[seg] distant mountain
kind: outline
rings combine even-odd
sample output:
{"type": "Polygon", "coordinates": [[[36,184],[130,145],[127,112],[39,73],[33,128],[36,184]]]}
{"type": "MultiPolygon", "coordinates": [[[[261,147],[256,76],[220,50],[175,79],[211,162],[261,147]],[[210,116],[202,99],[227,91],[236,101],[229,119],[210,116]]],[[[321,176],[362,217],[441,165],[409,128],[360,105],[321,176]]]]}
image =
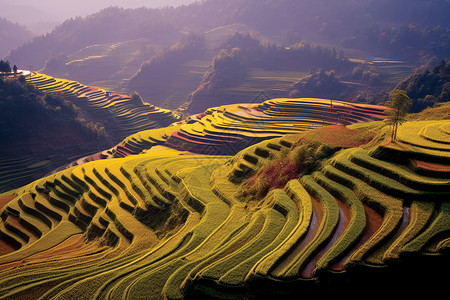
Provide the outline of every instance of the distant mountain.
{"type": "Polygon", "coordinates": [[[29,29],[24,26],[17,23],[14,23],[4,18],[0,18],[0,41],[2,41],[0,44],[0,57],[6,56],[10,50],[12,50],[26,42],[32,39],[34,35],[29,29]]]}
{"type": "Polygon", "coordinates": [[[116,6],[126,8],[131,8],[146,7],[155,8],[167,6],[176,6],[190,3],[196,0],[130,0],[126,1],[114,0],[100,0],[92,1],[88,0],[66,1],[42,0],[38,1],[32,0],[22,0],[18,1],[0,0],[0,17],[6,18],[14,22],[26,25],[34,32],[41,34],[45,34],[50,31],[56,26],[71,18],[82,17],[95,13],[109,6],[116,6]]]}
{"type": "Polygon", "coordinates": [[[71,53],[87,46],[105,43],[114,43],[131,40],[139,38],[148,38],[161,44],[170,45],[181,35],[165,18],[160,10],[143,8],[132,10],[128,10],[110,7],[88,17],[82,18],[69,19],[54,29],[51,33],[34,38],[31,42],[18,48],[11,52],[6,58],[21,66],[30,65],[34,65],[35,69],[40,69],[44,67],[47,60],[61,53],[71,53]]]}
{"type": "MultiPolygon", "coordinates": [[[[337,68],[324,61],[300,59],[311,63],[300,66],[295,62],[288,71],[283,65],[293,61],[293,57],[286,59],[292,51],[286,48],[301,42],[319,45],[326,55],[334,58],[344,50],[346,57],[368,62],[382,57],[400,62],[405,61],[404,65],[381,66],[375,71],[371,63],[369,72],[358,72],[366,77],[370,76],[370,82],[358,82],[351,87],[368,88],[389,72],[391,78],[375,88],[390,89],[410,74],[411,66],[416,67],[432,59],[444,59],[450,44],[449,21],[445,12],[450,10],[450,2],[443,0],[430,1],[414,0],[387,1],[349,0],[337,1],[323,0],[312,1],[278,0],[233,0],[227,1],[207,0],[176,7],[127,9],[111,7],[85,17],[67,20],[48,34],[38,37],[11,52],[6,59],[22,68],[28,65],[49,75],[76,80],[86,84],[124,93],[138,92],[150,103],[169,109],[186,108],[190,101],[190,96],[209,80],[207,72],[212,72],[214,59],[222,49],[232,50],[224,42],[235,32],[251,33],[264,44],[270,44],[279,49],[278,54],[273,57],[260,53],[261,47],[255,47],[245,51],[245,57],[260,58],[258,62],[245,67],[246,76],[238,77],[230,73],[235,82],[229,85],[227,91],[215,91],[215,95],[205,94],[203,98],[218,104],[251,101],[263,92],[270,97],[286,97],[294,83],[305,76],[319,71],[310,72],[312,68],[324,68],[326,72],[337,68]],[[205,36],[205,44],[196,44],[194,49],[184,48],[185,38],[190,35],[205,36]]],[[[200,111],[211,105],[195,100],[198,105],[193,111],[200,111]]],[[[242,49],[247,46],[237,43],[232,46],[242,49]]],[[[345,82],[356,79],[347,76],[345,82]]],[[[340,80],[344,74],[337,73],[340,80]]]]}
{"type": "Polygon", "coordinates": [[[345,0],[341,1],[319,0],[314,1],[282,0],[259,1],[255,0],[232,0],[226,1],[208,0],[177,7],[166,7],[158,9],[141,8],[135,9],[109,8],[85,17],[68,20],[48,34],[40,37],[13,52],[7,58],[22,65],[31,64],[41,69],[48,59],[61,52],[69,53],[85,46],[108,42],[120,42],[141,37],[173,42],[177,31],[205,32],[215,27],[237,23],[242,23],[278,41],[306,40],[339,43],[343,39],[357,35],[364,29],[376,25],[389,28],[395,26],[414,24],[421,27],[438,26],[449,27],[449,22],[446,12],[450,11],[450,2],[443,0],[409,0],[389,1],[345,0]]]}

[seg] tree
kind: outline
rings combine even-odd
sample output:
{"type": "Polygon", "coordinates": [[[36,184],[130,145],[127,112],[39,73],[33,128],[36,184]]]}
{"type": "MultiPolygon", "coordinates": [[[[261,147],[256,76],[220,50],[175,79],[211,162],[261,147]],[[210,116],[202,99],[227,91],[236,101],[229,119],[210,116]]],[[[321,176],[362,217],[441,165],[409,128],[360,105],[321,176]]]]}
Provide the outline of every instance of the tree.
{"type": "Polygon", "coordinates": [[[397,137],[397,131],[398,127],[402,124],[408,112],[412,105],[412,101],[407,95],[405,91],[403,90],[396,89],[389,94],[389,99],[391,100],[386,101],[385,105],[393,110],[387,110],[386,113],[388,117],[388,124],[392,126],[391,137],[392,141],[395,141],[397,137]]]}
{"type": "Polygon", "coordinates": [[[139,105],[143,105],[144,103],[144,102],[141,96],[135,91],[131,94],[131,102],[135,103],[139,105]]]}
{"type": "Polygon", "coordinates": [[[11,69],[9,61],[6,61],[0,60],[0,72],[10,73],[11,71],[11,69]]]}

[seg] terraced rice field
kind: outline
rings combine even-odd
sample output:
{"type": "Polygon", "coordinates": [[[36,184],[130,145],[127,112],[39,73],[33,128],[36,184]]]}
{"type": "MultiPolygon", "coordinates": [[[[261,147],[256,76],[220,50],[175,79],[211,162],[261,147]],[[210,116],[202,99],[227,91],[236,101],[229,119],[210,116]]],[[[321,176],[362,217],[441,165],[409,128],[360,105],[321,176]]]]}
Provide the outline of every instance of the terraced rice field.
{"type": "MultiPolygon", "coordinates": [[[[118,143],[127,137],[136,133],[164,127],[180,120],[180,116],[169,110],[159,108],[149,104],[132,102],[130,96],[110,92],[78,83],[80,82],[51,77],[44,74],[33,72],[31,78],[27,75],[27,79],[40,90],[46,93],[59,93],[77,97],[75,104],[83,109],[95,119],[109,124],[109,134],[113,143],[118,143]]],[[[47,148],[54,152],[44,153],[38,161],[29,155],[19,156],[15,152],[13,157],[3,157],[0,163],[0,193],[10,190],[37,179],[70,162],[72,158],[63,153],[72,145],[56,144],[51,144],[52,140],[42,142],[49,144],[47,148]]],[[[77,157],[87,155],[92,153],[79,153],[77,157]]],[[[132,147],[131,142],[126,145],[132,147]]]]}
{"type": "Polygon", "coordinates": [[[207,154],[220,154],[233,155],[248,146],[266,139],[280,137],[287,134],[299,132],[333,124],[350,124],[381,120],[385,118],[383,114],[386,108],[381,106],[371,106],[360,104],[353,104],[334,100],[310,98],[292,99],[280,98],[266,101],[260,104],[236,104],[207,109],[201,116],[199,120],[182,126],[170,136],[166,143],[170,147],[193,152],[207,154]]]}
{"type": "Polygon", "coordinates": [[[384,139],[386,127],[378,133],[378,141],[356,148],[344,147],[313,173],[289,181],[285,187],[271,190],[264,198],[245,201],[235,193],[249,170],[257,172],[276,159],[287,155],[298,141],[298,135],[288,134],[335,123],[352,124],[381,119],[381,107],[353,105],[343,117],[348,105],[333,101],[333,110],[329,110],[329,100],[307,99],[275,99],[256,106],[242,105],[213,108],[201,116],[167,130],[164,135],[154,130],[127,138],[122,144],[137,144],[137,153],[83,162],[29,184],[1,198],[0,255],[0,297],[4,298],[163,299],[242,299],[268,296],[290,298],[368,293],[372,295],[413,295],[418,289],[433,294],[431,283],[445,281],[445,276],[439,281],[438,270],[448,270],[447,252],[450,245],[450,152],[449,121],[406,122],[398,133],[399,142],[393,143],[384,139]],[[237,138],[252,138],[252,144],[232,155],[218,155],[220,151],[206,155],[174,147],[171,139],[189,136],[189,149],[198,150],[209,141],[225,141],[214,149],[225,148],[237,138]],[[142,141],[164,136],[164,144],[146,144],[142,141]],[[327,120],[319,122],[323,114],[326,110],[327,120]]]}
{"type": "Polygon", "coordinates": [[[174,123],[167,127],[145,130],[129,136],[112,148],[90,156],[84,157],[74,162],[70,166],[81,164],[88,161],[99,159],[123,157],[138,154],[157,145],[200,154],[225,155],[233,155],[248,146],[264,140],[325,126],[333,124],[348,124],[384,120],[383,111],[387,108],[380,106],[367,106],[359,104],[350,104],[340,101],[321,99],[279,99],[267,100],[261,104],[242,104],[228,105],[209,109],[202,114],[191,116],[187,120],[174,123]]]}
{"type": "Polygon", "coordinates": [[[29,81],[33,84],[40,90],[46,93],[60,93],[70,95],[75,95],[79,101],[76,105],[84,108],[98,120],[111,120],[114,125],[112,134],[118,138],[117,142],[130,135],[140,131],[163,127],[167,126],[172,123],[178,121],[180,117],[169,110],[160,108],[147,103],[137,103],[131,100],[130,96],[126,95],[109,92],[102,89],[84,85],[76,81],[55,78],[41,73],[33,73],[29,81]]]}
{"type": "MultiPolygon", "coordinates": [[[[0,162],[0,193],[6,192],[13,189],[18,186],[22,185],[24,180],[30,180],[31,177],[35,179],[36,173],[43,169],[51,170],[51,164],[50,160],[46,160],[36,163],[33,159],[29,157],[25,158],[19,158],[3,158],[0,162]]],[[[45,170],[43,174],[41,171],[41,175],[45,175],[45,170]]]]}

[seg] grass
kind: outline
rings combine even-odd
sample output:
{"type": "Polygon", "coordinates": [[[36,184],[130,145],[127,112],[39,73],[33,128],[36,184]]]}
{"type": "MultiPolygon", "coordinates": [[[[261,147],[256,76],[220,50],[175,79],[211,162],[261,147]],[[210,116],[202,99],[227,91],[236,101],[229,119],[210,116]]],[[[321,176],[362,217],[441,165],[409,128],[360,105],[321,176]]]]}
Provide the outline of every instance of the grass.
{"type": "Polygon", "coordinates": [[[446,120],[450,119],[450,103],[448,102],[443,102],[445,103],[440,103],[436,105],[433,107],[427,108],[422,111],[418,113],[408,115],[407,117],[407,121],[415,121],[436,120],[446,120]]]}
{"type": "Polygon", "coordinates": [[[320,142],[330,147],[335,148],[354,148],[362,146],[368,143],[376,136],[376,132],[378,123],[372,123],[373,125],[369,127],[369,126],[350,127],[337,125],[321,127],[314,130],[305,132],[299,142],[303,140],[307,140],[313,142],[320,142]]]}

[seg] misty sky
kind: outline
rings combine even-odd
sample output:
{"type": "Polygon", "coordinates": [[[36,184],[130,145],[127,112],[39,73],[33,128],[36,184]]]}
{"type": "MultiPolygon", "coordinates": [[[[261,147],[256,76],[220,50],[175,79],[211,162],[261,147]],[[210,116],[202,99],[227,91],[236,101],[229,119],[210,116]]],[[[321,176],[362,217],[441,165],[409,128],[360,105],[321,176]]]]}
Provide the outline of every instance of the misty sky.
{"type": "Polygon", "coordinates": [[[5,18],[11,21],[25,25],[34,32],[39,33],[44,33],[69,18],[79,16],[85,16],[110,6],[117,6],[127,8],[133,8],[145,6],[150,7],[175,6],[183,4],[189,4],[197,0],[108,0],[0,0],[0,17],[5,18]]]}

